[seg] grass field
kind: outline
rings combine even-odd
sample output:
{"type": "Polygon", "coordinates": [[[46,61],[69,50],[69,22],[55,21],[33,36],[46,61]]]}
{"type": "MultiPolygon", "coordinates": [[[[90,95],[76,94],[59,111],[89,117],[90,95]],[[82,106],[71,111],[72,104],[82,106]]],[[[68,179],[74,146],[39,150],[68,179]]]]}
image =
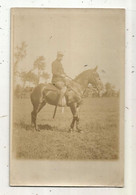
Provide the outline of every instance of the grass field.
{"type": "Polygon", "coordinates": [[[46,105],[41,111],[38,116],[37,121],[40,129],[40,133],[31,129],[30,123],[31,121],[30,114],[32,110],[30,99],[15,99],[14,108],[13,107],[14,125],[12,134],[13,146],[12,148],[15,153],[17,158],[22,159],[54,159],[73,160],[104,159],[118,159],[119,147],[119,98],[115,97],[111,98],[85,98],[82,105],[80,109],[80,127],[83,131],[83,133],[67,133],[72,119],[72,115],[69,108],[65,108],[63,115],[61,112],[61,108],[58,108],[57,113],[55,119],[52,119],[53,114],[54,110],[54,106],[46,105]]]}

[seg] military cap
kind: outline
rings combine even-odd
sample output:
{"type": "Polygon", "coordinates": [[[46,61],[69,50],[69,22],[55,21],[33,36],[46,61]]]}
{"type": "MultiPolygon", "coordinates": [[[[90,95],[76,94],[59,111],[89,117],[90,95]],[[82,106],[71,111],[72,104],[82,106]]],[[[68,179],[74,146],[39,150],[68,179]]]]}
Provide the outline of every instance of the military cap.
{"type": "Polygon", "coordinates": [[[60,51],[58,51],[57,54],[58,55],[64,56],[64,54],[60,51]]]}

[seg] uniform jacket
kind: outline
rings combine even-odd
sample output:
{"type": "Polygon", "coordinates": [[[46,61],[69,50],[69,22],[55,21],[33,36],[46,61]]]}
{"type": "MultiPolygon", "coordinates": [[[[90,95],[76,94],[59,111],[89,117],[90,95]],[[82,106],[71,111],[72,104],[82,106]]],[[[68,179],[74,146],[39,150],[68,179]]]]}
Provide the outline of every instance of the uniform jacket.
{"type": "Polygon", "coordinates": [[[65,74],[64,71],[64,70],[60,61],[56,59],[52,64],[52,72],[53,76],[52,79],[52,83],[55,83],[59,81],[63,81],[65,79],[60,75],[65,74]]]}

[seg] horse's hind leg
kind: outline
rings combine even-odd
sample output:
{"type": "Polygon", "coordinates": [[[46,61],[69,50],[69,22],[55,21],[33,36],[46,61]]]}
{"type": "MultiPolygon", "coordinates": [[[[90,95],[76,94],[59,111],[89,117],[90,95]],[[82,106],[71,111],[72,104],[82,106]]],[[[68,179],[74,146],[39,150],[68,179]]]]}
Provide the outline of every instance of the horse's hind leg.
{"type": "Polygon", "coordinates": [[[31,113],[31,126],[34,127],[37,131],[37,124],[36,123],[37,115],[38,111],[37,113],[39,105],[38,103],[35,104],[33,104],[33,111],[31,113]]]}
{"type": "Polygon", "coordinates": [[[31,113],[31,126],[35,128],[36,130],[36,124],[37,112],[35,108],[33,108],[33,111],[31,113]]]}
{"type": "Polygon", "coordinates": [[[31,94],[30,98],[31,100],[31,102],[33,106],[33,111],[31,113],[31,123],[33,128],[34,126],[36,130],[38,130],[37,126],[37,122],[36,121],[38,112],[40,111],[45,104],[45,100],[43,96],[44,96],[43,93],[43,92],[45,85],[37,85],[39,86],[35,87],[31,94]]]}
{"type": "Polygon", "coordinates": [[[34,126],[36,130],[39,131],[36,120],[37,118],[38,111],[39,113],[41,109],[45,106],[46,102],[44,101],[40,102],[42,103],[38,103],[40,104],[36,107],[38,108],[34,108],[33,106],[33,111],[31,113],[31,122],[33,128],[34,126]]]}
{"type": "Polygon", "coordinates": [[[38,108],[37,113],[41,111],[41,110],[46,104],[46,102],[44,101],[41,103],[40,104],[38,108]]]}

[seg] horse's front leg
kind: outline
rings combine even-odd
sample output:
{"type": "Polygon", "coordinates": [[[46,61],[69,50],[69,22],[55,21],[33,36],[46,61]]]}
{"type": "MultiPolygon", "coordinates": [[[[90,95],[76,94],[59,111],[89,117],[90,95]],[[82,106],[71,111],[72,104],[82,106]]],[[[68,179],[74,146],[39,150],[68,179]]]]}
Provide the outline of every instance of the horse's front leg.
{"type": "Polygon", "coordinates": [[[73,118],[72,122],[70,126],[69,132],[73,132],[74,130],[75,123],[76,119],[77,118],[73,116],[73,118]]]}
{"type": "Polygon", "coordinates": [[[76,128],[78,132],[82,131],[79,129],[79,121],[78,112],[79,106],[78,108],[76,104],[72,104],[70,107],[71,111],[73,115],[73,119],[71,124],[70,127],[70,131],[71,133],[74,129],[75,124],[76,124],[76,128]]]}
{"type": "Polygon", "coordinates": [[[79,128],[79,120],[80,122],[78,111],[79,113],[79,107],[80,106],[76,107],[76,130],[79,132],[83,131],[79,128]]]}
{"type": "Polygon", "coordinates": [[[78,132],[82,132],[82,131],[79,127],[79,122],[80,120],[78,116],[76,118],[76,128],[78,132]]]}

